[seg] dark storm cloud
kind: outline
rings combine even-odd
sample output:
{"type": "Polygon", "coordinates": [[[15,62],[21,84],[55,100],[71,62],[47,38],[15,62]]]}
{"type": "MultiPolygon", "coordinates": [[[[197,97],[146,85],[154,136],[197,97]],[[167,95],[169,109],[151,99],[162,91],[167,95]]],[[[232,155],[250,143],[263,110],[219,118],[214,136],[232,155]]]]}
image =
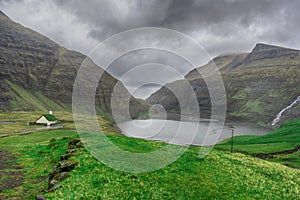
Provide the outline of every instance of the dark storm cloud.
{"type": "MultiPolygon", "coordinates": [[[[296,0],[283,1],[279,0],[144,0],[91,0],[87,1],[77,0],[48,0],[43,1],[35,0],[20,0],[10,1],[0,0],[0,6],[3,11],[14,20],[38,31],[70,49],[74,49],[87,54],[98,43],[117,33],[134,28],[148,26],[155,26],[173,29],[185,33],[204,46],[211,56],[233,52],[249,51],[254,47],[255,43],[262,42],[294,48],[300,48],[300,14],[300,1],[296,0]]],[[[117,77],[121,77],[133,67],[142,64],[140,60],[140,54],[144,54],[146,58],[142,61],[156,62],[172,66],[183,75],[191,66],[185,65],[180,61],[169,55],[146,52],[121,58],[114,66],[110,68],[110,72],[117,77]],[[185,67],[180,67],[180,63],[185,67]]],[[[135,74],[125,80],[130,88],[134,89],[134,85],[141,84],[132,76],[139,76],[135,74]]],[[[165,77],[152,73],[153,80],[162,83],[165,77]]],[[[175,75],[166,79],[171,81],[179,78],[175,75]]]]}
{"type": "MultiPolygon", "coordinates": [[[[273,0],[213,0],[168,0],[160,1],[156,0],[140,1],[104,1],[92,0],[88,3],[78,0],[72,1],[64,1],[60,5],[67,10],[78,17],[82,22],[91,25],[91,29],[88,36],[101,41],[113,34],[133,28],[147,26],[158,26],[174,29],[198,38],[214,55],[223,52],[222,50],[229,51],[249,50],[254,44],[256,40],[266,40],[275,43],[281,43],[289,40],[293,32],[288,31],[296,28],[294,23],[298,23],[300,17],[297,10],[300,6],[300,2],[296,0],[287,1],[273,0]],[[235,35],[240,38],[245,40],[239,45],[228,44],[227,40],[233,43],[235,35]],[[218,41],[214,42],[211,38],[205,38],[208,33],[214,38],[218,41]],[[214,50],[221,44],[221,50],[214,50]],[[213,48],[210,48],[210,43],[213,43],[213,48]]],[[[292,45],[291,41],[288,45],[292,45]]]]}
{"type": "MultiPolygon", "coordinates": [[[[244,39],[239,45],[228,45],[235,47],[230,51],[239,51],[238,46],[243,50],[250,50],[249,47],[257,40],[263,40],[274,43],[282,43],[288,46],[295,46],[295,42],[290,41],[295,38],[299,39],[296,33],[299,29],[300,13],[298,9],[300,6],[300,1],[296,0],[285,1],[277,0],[186,0],[149,0],[145,1],[135,0],[95,0],[83,1],[79,0],[29,1],[16,0],[14,1],[2,0],[0,3],[2,9],[10,16],[17,19],[22,22],[22,18],[25,23],[32,26],[22,10],[35,11],[39,13],[41,18],[45,15],[49,15],[46,19],[58,22],[64,19],[59,17],[64,14],[76,17],[72,23],[85,24],[87,29],[85,33],[87,38],[92,38],[99,42],[113,34],[136,27],[155,26],[170,28],[177,30],[192,36],[201,41],[208,49],[212,49],[210,43],[212,43],[215,50],[219,44],[223,47],[213,51],[213,55],[224,52],[224,44],[236,37],[244,39]],[[212,38],[216,38],[216,42],[207,40],[207,35],[211,35],[212,38]]],[[[68,29],[72,24],[63,28],[68,29]]],[[[33,12],[26,12],[30,16],[33,12]]],[[[298,39],[296,45],[300,45],[298,39]]],[[[40,21],[30,19],[34,22],[40,21]]],[[[59,32],[64,33],[65,29],[59,32]]],[[[58,33],[56,37],[60,37],[58,33]]],[[[52,39],[56,39],[54,35],[52,39]]]]}

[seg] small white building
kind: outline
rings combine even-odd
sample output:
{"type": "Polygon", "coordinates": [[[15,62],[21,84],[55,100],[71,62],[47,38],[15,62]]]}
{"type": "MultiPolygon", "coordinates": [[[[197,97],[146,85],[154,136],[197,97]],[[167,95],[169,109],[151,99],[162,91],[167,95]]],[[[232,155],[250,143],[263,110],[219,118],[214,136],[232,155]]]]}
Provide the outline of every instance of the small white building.
{"type": "Polygon", "coordinates": [[[57,123],[57,118],[54,116],[52,111],[49,111],[49,114],[46,114],[39,117],[36,121],[37,124],[47,124],[45,125],[49,126],[53,124],[57,123]]]}

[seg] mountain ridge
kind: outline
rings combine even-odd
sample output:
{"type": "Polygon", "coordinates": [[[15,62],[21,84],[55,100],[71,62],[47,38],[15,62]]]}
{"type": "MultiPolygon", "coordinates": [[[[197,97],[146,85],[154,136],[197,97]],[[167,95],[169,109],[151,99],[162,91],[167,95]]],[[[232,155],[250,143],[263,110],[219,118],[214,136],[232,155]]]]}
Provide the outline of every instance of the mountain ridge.
{"type": "MultiPolygon", "coordinates": [[[[0,64],[1,68],[0,75],[1,80],[0,84],[0,88],[2,92],[0,96],[0,111],[44,111],[52,109],[61,109],[71,111],[73,86],[78,70],[84,59],[89,58],[79,52],[67,49],[61,46],[47,37],[42,35],[35,31],[25,27],[18,23],[14,22],[2,12],[0,14],[0,64]]],[[[108,73],[104,72],[97,89],[96,96],[96,110],[100,113],[111,113],[110,102],[110,95],[112,94],[114,86],[118,81],[108,73]]],[[[131,113],[133,117],[137,117],[138,113],[147,111],[148,104],[131,96],[131,113]]],[[[124,93],[128,93],[127,89],[122,85],[124,93]]],[[[99,68],[96,64],[92,62],[94,66],[99,68]]]]}
{"type": "MultiPolygon", "coordinates": [[[[300,51],[292,49],[270,45],[259,43],[248,53],[220,56],[216,57],[205,65],[190,71],[184,78],[189,81],[197,96],[200,108],[202,108],[201,116],[206,118],[210,116],[210,101],[209,93],[205,84],[204,78],[213,78],[214,74],[214,70],[212,70],[212,65],[216,65],[220,72],[223,79],[227,97],[227,121],[234,121],[250,122],[264,124],[269,124],[282,109],[289,104],[300,95],[300,62],[300,51]]],[[[161,104],[167,107],[167,112],[179,112],[180,108],[178,104],[174,99],[170,92],[164,87],[151,95],[147,100],[151,104],[161,104]]],[[[300,105],[297,105],[292,112],[285,116],[283,121],[296,118],[300,116],[300,105]]],[[[180,88],[180,80],[168,84],[169,87],[180,88]]]]}

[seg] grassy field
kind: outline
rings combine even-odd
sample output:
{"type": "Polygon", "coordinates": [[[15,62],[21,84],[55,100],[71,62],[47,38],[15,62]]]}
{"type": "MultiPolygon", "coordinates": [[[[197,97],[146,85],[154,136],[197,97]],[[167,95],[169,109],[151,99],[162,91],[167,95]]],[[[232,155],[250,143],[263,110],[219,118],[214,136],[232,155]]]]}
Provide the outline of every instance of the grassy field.
{"type": "Polygon", "coordinates": [[[18,135],[4,138],[0,139],[0,151],[8,151],[17,158],[16,159],[13,164],[19,167],[17,169],[11,168],[5,168],[0,170],[1,177],[0,182],[0,187],[6,190],[0,191],[0,199],[33,199],[35,195],[39,193],[44,190],[47,183],[47,177],[51,170],[59,160],[59,156],[64,153],[65,149],[63,149],[67,141],[62,141],[61,148],[55,148],[48,146],[50,138],[62,137],[65,136],[74,137],[77,135],[76,131],[58,130],[54,131],[39,132],[26,135],[18,135]],[[14,179],[15,177],[8,176],[4,175],[9,172],[14,172],[21,171],[23,175],[22,179],[23,179],[21,186],[15,188],[11,188],[11,187],[5,179],[14,179]]]}
{"type": "MultiPolygon", "coordinates": [[[[64,154],[66,150],[65,148],[70,138],[77,137],[77,133],[74,129],[75,127],[72,113],[66,112],[55,112],[55,116],[61,121],[57,125],[62,126],[62,129],[54,130],[45,129],[39,130],[35,128],[43,128],[43,126],[36,126],[30,125],[27,123],[32,122],[44,113],[36,112],[9,112],[5,113],[0,113],[0,135],[0,159],[2,159],[0,165],[0,199],[33,199],[35,195],[36,195],[46,188],[48,176],[52,168],[56,165],[59,160],[60,155],[64,154]],[[49,147],[49,141],[53,138],[62,138],[66,136],[71,137],[57,143],[59,144],[49,147]],[[2,156],[3,152],[9,152],[8,163],[5,163],[5,157],[2,156]],[[19,181],[14,181],[14,179],[24,179],[20,184],[19,181]],[[18,188],[14,186],[18,184],[18,188]]],[[[111,123],[100,116],[98,116],[98,121],[101,125],[103,131],[109,135],[121,135],[113,127],[111,123]]]]}
{"type": "MultiPolygon", "coordinates": [[[[16,158],[11,160],[7,163],[13,168],[0,165],[0,199],[34,199],[35,195],[42,194],[48,199],[298,199],[300,190],[300,171],[283,165],[266,161],[239,153],[230,153],[226,151],[212,150],[204,160],[198,157],[200,147],[190,147],[177,161],[162,169],[152,172],[138,174],[126,173],[112,169],[98,161],[85,149],[81,149],[70,159],[75,159],[78,163],[75,169],[70,172],[71,176],[60,183],[63,188],[50,192],[46,192],[49,173],[58,162],[61,155],[65,154],[68,143],[72,138],[78,137],[76,130],[46,130],[38,132],[29,132],[25,134],[10,135],[0,138],[0,153],[6,151],[16,158]],[[48,143],[52,138],[56,138],[55,142],[48,143]],[[18,185],[13,185],[19,178],[18,185]]],[[[299,140],[295,140],[296,133],[289,131],[297,129],[299,121],[292,121],[261,139],[257,137],[237,137],[242,148],[243,142],[247,145],[258,145],[257,143],[249,144],[250,139],[256,139],[256,141],[266,141],[261,147],[252,148],[253,152],[273,152],[279,150],[293,148],[299,140]],[[284,136],[291,142],[282,143],[282,146],[273,145],[272,141],[277,141],[284,136]],[[272,137],[282,134],[276,140],[272,137]],[[268,149],[263,145],[268,146],[272,146],[268,149]]],[[[108,137],[112,142],[122,149],[133,152],[150,152],[163,147],[166,143],[124,137],[114,130],[111,123],[99,116],[99,121],[108,137]]],[[[23,123],[40,114],[41,113],[1,113],[0,120],[14,121],[14,123],[23,123]]],[[[66,112],[56,113],[57,117],[73,126],[72,115],[66,112]]],[[[230,141],[225,141],[217,147],[226,150],[230,141]]]]}
{"type": "MultiPolygon", "coordinates": [[[[38,128],[42,128],[43,126],[32,125],[28,124],[31,122],[35,122],[41,115],[46,114],[47,114],[47,111],[43,112],[6,112],[0,113],[0,138],[3,137],[9,136],[15,134],[26,134],[32,132],[36,132],[38,128]]],[[[59,111],[54,113],[54,115],[58,118],[59,122],[59,123],[54,126],[62,126],[64,130],[65,129],[75,129],[75,126],[73,120],[73,114],[69,112],[59,111]]],[[[101,126],[107,134],[114,134],[116,133],[115,129],[112,128],[112,124],[108,121],[103,118],[102,116],[98,115],[98,121],[101,125],[101,126]]]]}
{"type": "MultiPolygon", "coordinates": [[[[238,153],[233,154],[225,152],[214,150],[204,159],[198,159],[199,147],[190,147],[186,153],[174,163],[160,170],[154,172],[138,174],[123,173],[110,168],[104,165],[91,156],[85,149],[81,149],[74,158],[80,163],[71,173],[71,177],[61,182],[62,188],[52,192],[45,192],[47,185],[47,178],[51,170],[59,160],[60,155],[64,155],[68,141],[77,136],[76,131],[64,130],[53,130],[51,131],[39,132],[21,136],[13,136],[0,139],[0,149],[12,152],[17,158],[16,163],[22,167],[24,176],[23,184],[17,188],[5,190],[0,193],[0,199],[14,198],[19,199],[33,199],[35,195],[42,194],[49,199],[295,199],[299,196],[300,175],[299,171],[282,165],[265,161],[238,153]],[[49,140],[55,138],[59,139],[50,145],[49,140]]],[[[129,151],[140,152],[152,151],[165,145],[161,143],[119,136],[108,136],[111,141],[129,151]]]]}
{"type": "MultiPolygon", "coordinates": [[[[97,161],[87,152],[84,149],[76,158],[80,165],[72,172],[71,177],[65,180],[62,184],[63,188],[54,192],[44,194],[48,199],[296,199],[299,194],[300,175],[299,171],[288,168],[278,164],[274,164],[261,160],[240,154],[233,154],[217,151],[212,151],[207,158],[203,159],[198,158],[199,147],[191,147],[179,160],[163,169],[150,173],[136,174],[132,174],[116,171],[104,165],[97,161]]],[[[121,139],[121,143],[127,146],[126,150],[131,150],[130,144],[133,142],[145,144],[143,140],[113,136],[115,142],[121,139]]],[[[146,141],[148,147],[154,146],[153,150],[157,148],[157,142],[146,141]]],[[[144,147],[139,151],[144,152],[144,147]]],[[[136,145],[133,150],[136,151],[136,145]]]]}
{"type": "MultiPolygon", "coordinates": [[[[297,150],[300,146],[300,119],[287,122],[277,129],[266,135],[262,136],[240,136],[234,137],[234,151],[236,151],[257,156],[264,157],[270,161],[276,162],[296,168],[300,168],[300,151],[297,150]]],[[[221,150],[225,150],[230,151],[231,139],[227,139],[216,146],[217,149],[221,150]]]]}
{"type": "MultiPolygon", "coordinates": [[[[0,137],[7,136],[12,134],[16,134],[30,132],[35,131],[36,128],[40,128],[44,126],[29,125],[30,122],[35,122],[41,115],[46,114],[47,114],[47,111],[43,112],[6,112],[0,113],[0,137]]],[[[54,113],[62,123],[59,124],[62,125],[66,128],[74,128],[72,116],[72,114],[68,112],[58,112],[54,113]]]]}

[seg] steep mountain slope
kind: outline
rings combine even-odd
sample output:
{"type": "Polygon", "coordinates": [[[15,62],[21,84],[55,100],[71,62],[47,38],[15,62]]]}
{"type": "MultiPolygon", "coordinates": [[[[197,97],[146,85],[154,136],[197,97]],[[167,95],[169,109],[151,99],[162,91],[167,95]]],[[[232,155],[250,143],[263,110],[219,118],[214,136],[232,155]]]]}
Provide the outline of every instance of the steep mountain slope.
{"type": "MultiPolygon", "coordinates": [[[[277,113],[296,99],[300,94],[300,51],[291,49],[263,44],[257,44],[250,54],[244,54],[215,57],[214,61],[221,73],[225,85],[227,100],[227,120],[266,123],[270,123],[275,117],[277,113]]],[[[214,78],[209,72],[212,62],[199,68],[201,75],[195,70],[188,73],[185,77],[190,83],[196,93],[199,103],[202,117],[209,117],[210,111],[210,100],[208,91],[202,76],[214,78]]],[[[168,111],[172,111],[179,112],[179,106],[169,90],[164,87],[150,96],[147,100],[149,103],[165,105],[168,111]]],[[[292,119],[300,116],[299,104],[293,108],[294,109],[283,118],[287,119],[292,119]]],[[[180,80],[166,85],[169,87],[180,88],[180,80]]]]}
{"type": "MultiPolygon", "coordinates": [[[[0,88],[1,92],[0,97],[0,111],[8,111],[23,110],[27,111],[42,110],[71,110],[73,84],[78,70],[82,62],[87,56],[77,52],[68,50],[60,46],[46,37],[38,33],[12,21],[6,15],[0,11],[0,65],[1,69],[0,74],[0,88]]],[[[110,97],[117,80],[109,74],[105,72],[98,86],[96,96],[97,108],[99,112],[111,112],[110,103],[110,97]]],[[[147,104],[139,100],[132,98],[130,103],[131,107],[131,114],[136,117],[139,112],[144,112],[147,108],[147,104]]],[[[124,88],[125,93],[129,92],[124,88]]]]}
{"type": "Polygon", "coordinates": [[[226,55],[216,57],[205,65],[196,69],[190,71],[185,77],[186,79],[190,79],[191,80],[197,78],[201,77],[200,76],[199,71],[202,75],[204,74],[208,74],[211,72],[213,64],[214,65],[216,65],[219,71],[222,72],[231,71],[234,67],[239,65],[248,54],[246,53],[242,54],[226,55]]]}

